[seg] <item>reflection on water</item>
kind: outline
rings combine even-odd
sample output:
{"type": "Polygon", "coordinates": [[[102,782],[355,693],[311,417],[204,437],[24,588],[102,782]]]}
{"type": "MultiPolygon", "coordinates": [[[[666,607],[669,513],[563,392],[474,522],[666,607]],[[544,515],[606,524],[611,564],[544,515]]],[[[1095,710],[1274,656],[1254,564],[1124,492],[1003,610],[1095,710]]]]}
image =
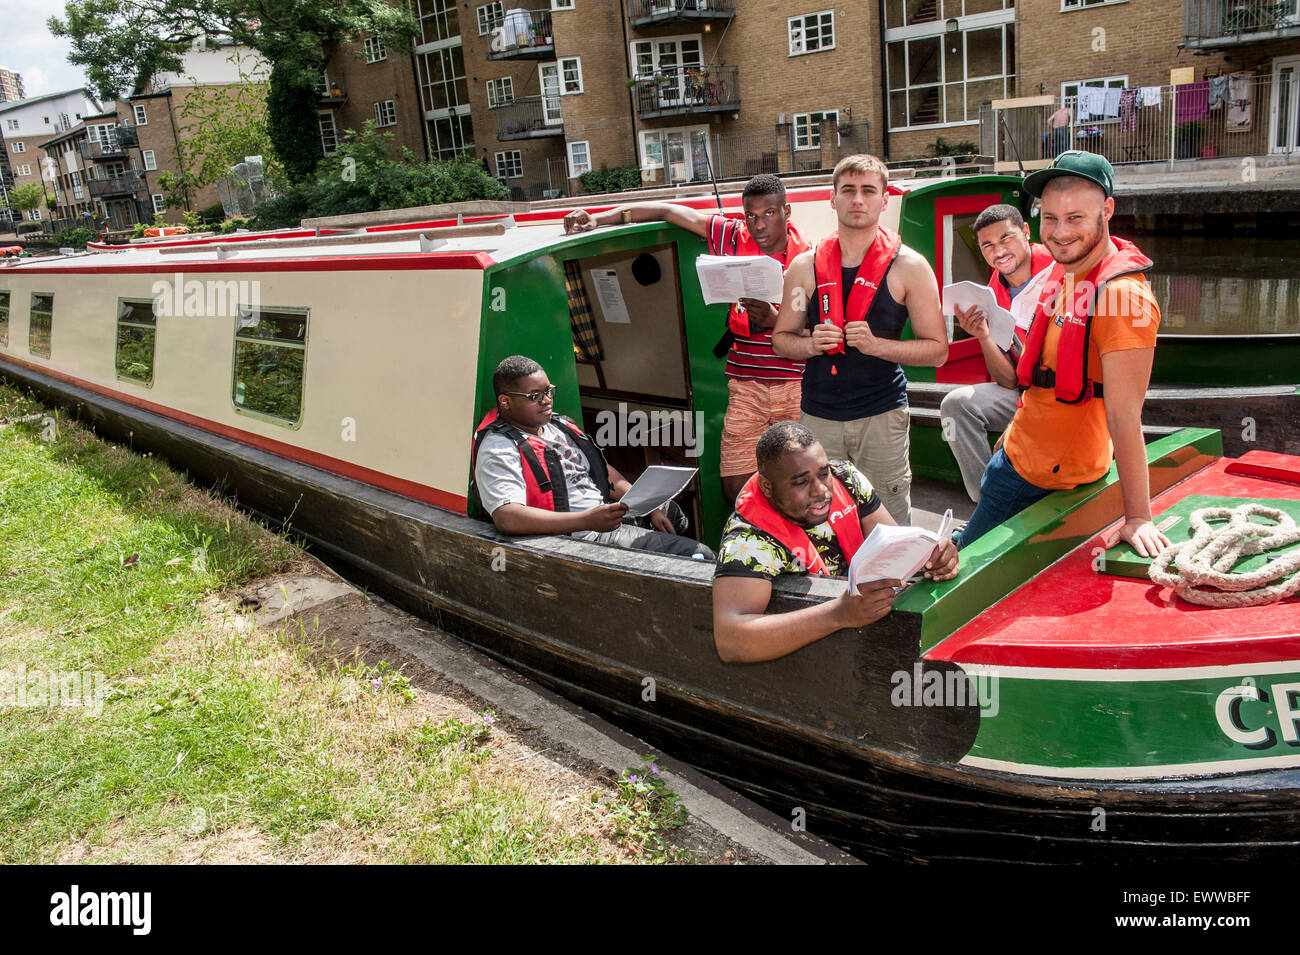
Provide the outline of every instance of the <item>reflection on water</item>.
{"type": "Polygon", "coordinates": [[[1145,235],[1135,238],[1138,245],[1155,263],[1149,278],[1162,311],[1161,337],[1204,335],[1247,336],[1300,335],[1300,241],[1238,237],[1219,238],[1145,235]]]}

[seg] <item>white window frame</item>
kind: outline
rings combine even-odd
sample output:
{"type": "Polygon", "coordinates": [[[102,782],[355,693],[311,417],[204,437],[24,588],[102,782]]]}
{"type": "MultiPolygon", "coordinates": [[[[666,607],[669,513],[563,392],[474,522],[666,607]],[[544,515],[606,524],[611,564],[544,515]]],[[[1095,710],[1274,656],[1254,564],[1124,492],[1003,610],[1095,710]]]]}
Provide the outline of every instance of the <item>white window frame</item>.
{"type": "Polygon", "coordinates": [[[558,70],[560,89],[560,95],[577,95],[583,92],[583,82],[580,56],[558,58],[558,70]],[[577,89],[568,89],[569,80],[567,75],[569,68],[566,64],[573,64],[573,68],[576,72],[577,89]]]}
{"type": "Polygon", "coordinates": [[[390,99],[389,100],[379,101],[374,104],[374,111],[376,123],[376,127],[387,127],[396,125],[397,121],[396,116],[395,101],[390,99]]]}
{"type": "Polygon", "coordinates": [[[142,159],[145,170],[153,171],[157,169],[155,150],[142,150],[142,159]]]}
{"type": "Polygon", "coordinates": [[[787,18],[789,56],[805,55],[836,49],[834,10],[822,10],[815,12],[787,18]],[[818,46],[813,49],[808,49],[808,20],[816,18],[814,25],[817,29],[818,46]],[[821,31],[824,25],[823,17],[830,17],[830,43],[825,45],[821,45],[821,31]]]}
{"type": "Polygon", "coordinates": [[[493,78],[488,79],[485,84],[488,104],[489,108],[496,108],[514,103],[513,79],[509,76],[505,77],[493,78]]]}
{"type": "Polygon", "coordinates": [[[566,144],[566,155],[568,167],[569,179],[575,179],[594,168],[589,140],[570,142],[566,144]],[[585,168],[579,169],[575,162],[574,149],[579,146],[584,147],[586,151],[585,168]]]}
{"type": "MultiPolygon", "coordinates": [[[[681,133],[689,143],[695,134],[702,133],[707,137],[711,131],[709,125],[693,125],[685,127],[675,127],[640,131],[638,139],[640,163],[643,170],[663,169],[664,165],[662,150],[662,145],[668,134],[675,133],[681,133]],[[662,137],[660,141],[660,158],[656,161],[649,152],[650,141],[656,137],[662,137]]],[[[712,143],[709,143],[710,162],[712,160],[712,143]]]]}
{"type": "Polygon", "coordinates": [[[41,221],[42,215],[40,208],[34,208],[28,212],[30,221],[41,221]]]}
{"type": "Polygon", "coordinates": [[[677,65],[672,68],[680,74],[685,68],[696,69],[703,67],[703,34],[692,34],[688,35],[666,36],[635,40],[629,46],[630,62],[636,79],[647,79],[652,78],[661,71],[659,44],[674,43],[676,48],[677,65]],[[650,45],[651,68],[648,72],[640,72],[637,47],[640,43],[650,45]],[[695,57],[690,64],[685,64],[686,55],[682,45],[690,40],[696,44],[695,57]]]}
{"type": "Polygon", "coordinates": [[[1079,10],[1090,9],[1094,7],[1105,5],[1112,5],[1129,2],[1129,0],[1061,0],[1060,12],[1070,12],[1079,10]]]}
{"type": "Polygon", "coordinates": [[[496,179],[514,179],[523,177],[522,151],[512,150],[499,151],[495,153],[496,179]]]}
{"type": "Polygon", "coordinates": [[[166,210],[165,201],[165,196],[162,194],[153,194],[150,196],[154,215],[160,215],[165,214],[166,210]]]}
{"type": "MultiPolygon", "coordinates": [[[[1088,127],[1114,124],[1120,122],[1120,117],[1100,119],[1091,119],[1081,123],[1078,117],[1078,90],[1085,86],[1098,86],[1104,88],[1112,88],[1123,89],[1129,87],[1129,76],[1125,74],[1060,83],[1061,103],[1070,105],[1072,120],[1071,125],[1076,128],[1079,126],[1088,127]],[[1076,92],[1072,95],[1066,94],[1067,87],[1073,87],[1076,92]]],[[[1075,148],[1072,142],[1069,148],[1075,148]]]]}
{"type": "Polygon", "coordinates": [[[365,38],[363,46],[365,59],[368,64],[386,60],[387,56],[386,49],[380,37],[375,36],[365,38]]]}
{"type": "Polygon", "coordinates": [[[133,112],[137,127],[147,125],[147,112],[144,104],[133,104],[133,112]]]}
{"type": "Polygon", "coordinates": [[[831,109],[798,114],[793,115],[793,134],[795,142],[794,148],[796,151],[817,150],[821,148],[820,137],[821,126],[819,122],[815,127],[811,121],[812,115],[817,115],[823,118],[832,117],[835,124],[838,128],[839,122],[838,109],[831,109]],[[800,120],[803,121],[802,144],[800,134],[800,120]]]}
{"type": "MultiPolygon", "coordinates": [[[[963,100],[968,97],[970,84],[1001,79],[1004,95],[1009,95],[1017,73],[1008,71],[1015,39],[1008,37],[1008,28],[1015,29],[1014,8],[1006,7],[1000,11],[972,16],[962,21],[959,33],[963,44],[962,69],[960,76],[948,76],[946,57],[941,57],[938,81],[927,81],[914,86],[906,85],[911,69],[911,42],[938,38],[940,49],[947,40],[946,21],[938,21],[891,29],[886,32],[886,95],[891,98],[898,94],[910,95],[929,89],[937,89],[943,104],[947,87],[959,83],[963,85],[963,100]],[[1000,29],[1002,41],[1002,60],[999,74],[969,75],[969,34],[991,29],[1000,29]],[[903,77],[901,85],[896,85],[896,78],[890,73],[891,47],[900,44],[903,48],[903,77]]],[[[942,122],[916,125],[899,124],[897,116],[890,112],[890,132],[969,127],[977,125],[978,119],[949,120],[945,105],[942,122]]]]}
{"type": "Polygon", "coordinates": [[[550,7],[551,11],[556,11],[571,10],[575,9],[575,0],[551,0],[550,7]]]}
{"type": "Polygon", "coordinates": [[[492,31],[494,23],[504,20],[504,11],[503,4],[499,0],[476,7],[476,17],[479,36],[486,36],[492,31]]]}
{"type": "Polygon", "coordinates": [[[14,141],[12,144],[12,151],[15,153],[24,153],[26,150],[24,141],[14,141]]]}
{"type": "Polygon", "coordinates": [[[30,164],[22,164],[18,169],[18,175],[23,176],[28,176],[32,175],[30,164]]]}
{"type": "Polygon", "coordinates": [[[16,119],[7,119],[6,121],[8,129],[13,130],[18,130],[20,127],[19,121],[16,119]]]}

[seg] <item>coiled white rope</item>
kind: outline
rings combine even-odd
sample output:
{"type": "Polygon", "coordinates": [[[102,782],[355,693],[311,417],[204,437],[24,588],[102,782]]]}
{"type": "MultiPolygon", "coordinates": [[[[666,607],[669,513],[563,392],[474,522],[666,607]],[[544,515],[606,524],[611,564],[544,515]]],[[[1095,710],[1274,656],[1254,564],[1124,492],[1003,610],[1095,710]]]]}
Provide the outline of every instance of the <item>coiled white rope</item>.
{"type": "Polygon", "coordinates": [[[1287,598],[1300,590],[1300,549],[1278,556],[1255,570],[1242,573],[1230,573],[1238,559],[1278,549],[1300,540],[1300,529],[1287,512],[1256,503],[1249,503],[1235,507],[1202,507],[1191,514],[1193,538],[1163,549],[1149,568],[1149,577],[1155,583],[1174,588],[1177,595],[1187,602],[1212,607],[1240,607],[1264,605],[1287,598]],[[1255,515],[1276,522],[1268,525],[1252,520],[1255,515]],[[1227,523],[1212,525],[1209,521],[1227,519],[1227,523]],[[1172,561],[1175,571],[1168,569],[1172,561]]]}

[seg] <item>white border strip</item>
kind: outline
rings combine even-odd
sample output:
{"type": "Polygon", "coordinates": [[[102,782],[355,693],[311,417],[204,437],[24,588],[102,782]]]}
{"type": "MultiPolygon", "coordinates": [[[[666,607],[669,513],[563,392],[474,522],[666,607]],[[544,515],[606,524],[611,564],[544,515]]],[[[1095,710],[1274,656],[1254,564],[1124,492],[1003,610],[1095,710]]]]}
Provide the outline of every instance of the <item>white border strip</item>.
{"type": "Polygon", "coordinates": [[[1096,669],[1005,666],[970,663],[952,660],[970,676],[996,676],[1007,679],[1095,682],[1144,682],[1216,678],[1289,673],[1300,673],[1300,660],[1195,667],[1130,669],[1096,669]]]}
{"type": "Polygon", "coordinates": [[[1107,780],[1131,780],[1183,776],[1232,775],[1251,770],[1292,768],[1300,765],[1300,754],[1287,754],[1278,756],[1151,766],[1099,767],[1057,767],[1018,763],[1011,761],[968,756],[960,760],[960,765],[1007,773],[1066,779],[1107,780]]]}

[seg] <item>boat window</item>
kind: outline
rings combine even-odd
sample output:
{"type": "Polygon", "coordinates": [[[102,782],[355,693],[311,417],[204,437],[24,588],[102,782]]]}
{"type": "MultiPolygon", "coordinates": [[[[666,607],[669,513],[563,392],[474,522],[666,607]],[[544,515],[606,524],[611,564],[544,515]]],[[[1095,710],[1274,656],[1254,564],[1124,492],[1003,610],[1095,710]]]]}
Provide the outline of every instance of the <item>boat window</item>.
{"type": "Polygon", "coordinates": [[[145,300],[120,300],[118,307],[115,366],[118,377],[152,385],[154,363],[156,326],[153,302],[145,300]]]}
{"type": "Polygon", "coordinates": [[[271,309],[240,306],[236,325],[232,399],[237,411],[266,417],[276,422],[295,426],[301,420],[308,309],[271,309]]]}
{"type": "Polygon", "coordinates": [[[49,359],[51,356],[52,319],[54,294],[32,293],[29,317],[29,353],[49,359]]]}
{"type": "Polygon", "coordinates": [[[9,319],[10,301],[11,293],[5,289],[0,292],[0,345],[7,346],[9,338],[8,332],[9,326],[9,319]]]}

